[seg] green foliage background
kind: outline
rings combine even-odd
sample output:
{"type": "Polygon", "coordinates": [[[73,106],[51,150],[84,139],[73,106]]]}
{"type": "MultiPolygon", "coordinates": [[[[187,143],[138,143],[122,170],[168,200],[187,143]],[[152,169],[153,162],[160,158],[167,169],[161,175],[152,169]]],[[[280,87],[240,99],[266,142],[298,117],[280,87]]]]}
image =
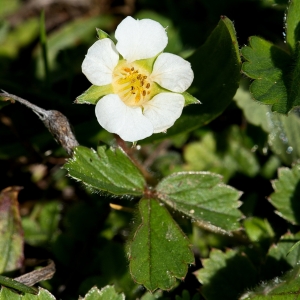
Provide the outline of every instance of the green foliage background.
{"type": "MultiPolygon", "coordinates": [[[[32,269],[25,259],[52,259],[56,265],[56,272],[51,280],[41,282],[40,299],[78,299],[80,294],[85,300],[118,298],[135,299],[269,299],[280,294],[283,299],[291,299],[298,289],[299,248],[295,247],[286,255],[299,238],[299,187],[300,127],[298,103],[298,89],[299,37],[298,33],[300,1],[292,0],[287,23],[294,33],[287,33],[287,44],[282,35],[287,4],[284,0],[212,0],[60,1],[49,1],[46,6],[40,1],[0,0],[0,89],[24,98],[43,108],[58,110],[67,116],[81,146],[77,148],[72,159],[66,161],[68,156],[32,111],[18,103],[0,102],[0,171],[0,242],[0,274],[14,278],[32,269]],[[165,51],[180,55],[191,62],[196,77],[189,92],[203,104],[186,106],[182,116],[166,134],[156,134],[139,143],[140,148],[132,148],[101,128],[94,117],[94,105],[74,104],[75,99],[89,88],[90,84],[81,72],[81,64],[87,50],[96,39],[96,27],[112,35],[117,25],[127,14],[137,18],[153,18],[167,28],[169,43],[165,51]],[[151,268],[158,270],[156,274],[151,273],[151,268]]],[[[10,290],[1,288],[0,300],[10,297],[36,299],[28,294],[12,296],[10,290]]]]}

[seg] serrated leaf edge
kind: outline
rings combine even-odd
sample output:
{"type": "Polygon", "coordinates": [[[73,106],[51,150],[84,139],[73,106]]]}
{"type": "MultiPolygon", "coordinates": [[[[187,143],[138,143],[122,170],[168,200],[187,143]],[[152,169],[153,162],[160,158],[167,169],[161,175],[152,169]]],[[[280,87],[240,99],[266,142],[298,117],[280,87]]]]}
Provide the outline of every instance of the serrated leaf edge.
{"type": "MultiPolygon", "coordinates": [[[[97,188],[90,184],[85,182],[77,177],[72,175],[69,173],[70,169],[66,164],[72,164],[76,162],[76,158],[75,157],[77,153],[77,149],[81,147],[86,148],[90,150],[100,158],[99,154],[98,153],[95,149],[82,146],[78,146],[74,148],[73,155],[71,158],[67,159],[65,164],[63,165],[62,169],[68,170],[68,174],[66,176],[73,179],[77,182],[81,183],[85,186],[93,190],[99,191],[111,196],[118,195],[127,195],[138,196],[135,194],[133,195],[129,193],[123,194],[125,193],[118,194],[102,189],[97,188]]],[[[110,150],[114,151],[117,149],[119,150],[136,166],[132,160],[120,146],[116,147],[111,147],[106,150],[110,150]]],[[[136,189],[131,189],[132,192],[136,192],[138,190],[136,189]]],[[[144,177],[143,175],[138,168],[137,169],[140,173],[142,177],[144,177]]],[[[140,194],[142,197],[142,192],[140,194]]]]}

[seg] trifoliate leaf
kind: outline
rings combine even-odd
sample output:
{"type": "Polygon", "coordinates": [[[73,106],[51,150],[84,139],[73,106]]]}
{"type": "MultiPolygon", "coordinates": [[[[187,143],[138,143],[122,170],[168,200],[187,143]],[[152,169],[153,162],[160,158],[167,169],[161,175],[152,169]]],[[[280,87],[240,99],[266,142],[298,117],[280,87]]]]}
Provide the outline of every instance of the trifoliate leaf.
{"type": "Polygon", "coordinates": [[[194,263],[194,257],[190,248],[190,244],[187,238],[173,219],[166,208],[159,203],[156,199],[142,199],[139,203],[139,209],[141,216],[141,223],[134,235],[132,240],[129,245],[129,249],[130,271],[134,281],[145,286],[148,290],[153,291],[159,288],[163,290],[170,290],[176,283],[176,278],[184,279],[188,269],[188,264],[194,263]]]}
{"type": "Polygon", "coordinates": [[[201,292],[204,296],[206,300],[228,300],[239,299],[239,295],[244,291],[254,286],[257,282],[257,274],[254,267],[248,258],[244,255],[242,255],[233,250],[229,250],[225,253],[219,250],[212,250],[208,259],[202,259],[203,268],[196,272],[196,276],[203,285],[201,289],[201,292]]]}
{"type": "Polygon", "coordinates": [[[22,266],[23,256],[23,231],[21,226],[21,222],[17,197],[21,187],[9,187],[1,191],[0,196],[0,254],[0,274],[18,269],[22,266]]]}
{"type": "Polygon", "coordinates": [[[106,286],[100,290],[96,287],[94,287],[88,291],[88,292],[82,300],[124,300],[125,298],[124,294],[117,294],[113,286],[106,286]]]}
{"type": "Polygon", "coordinates": [[[260,286],[256,288],[252,291],[248,291],[239,298],[241,300],[284,300],[290,300],[299,299],[300,271],[300,265],[297,265],[294,269],[288,272],[282,276],[273,278],[270,282],[263,282],[260,286]]]}
{"type": "Polygon", "coordinates": [[[157,193],[157,197],[174,209],[180,211],[194,220],[201,222],[208,227],[215,231],[227,231],[236,230],[240,228],[239,222],[238,221],[242,216],[241,212],[237,209],[240,205],[239,198],[241,193],[233,188],[222,183],[222,179],[220,175],[207,172],[184,172],[174,174],[163,179],[158,185],[156,189],[157,193]]]}
{"type": "Polygon", "coordinates": [[[145,184],[145,180],[139,170],[121,148],[114,148],[112,147],[108,149],[104,146],[98,147],[97,152],[82,146],[79,146],[75,148],[73,157],[63,166],[68,172],[69,176],[77,180],[82,182],[89,187],[109,192],[113,194],[120,195],[128,194],[137,196],[142,195],[145,184]]]}
{"type": "Polygon", "coordinates": [[[278,171],[278,179],[273,181],[272,184],[275,192],[270,195],[270,201],[277,209],[276,213],[288,221],[294,224],[300,224],[300,201],[299,203],[300,193],[299,187],[300,181],[300,165],[299,164],[292,166],[292,169],[286,168],[280,168],[278,171]]]}
{"type": "Polygon", "coordinates": [[[242,55],[247,60],[242,67],[242,71],[250,78],[255,79],[250,86],[250,91],[254,99],[264,104],[272,105],[272,111],[287,114],[293,106],[297,105],[297,101],[290,98],[287,83],[289,81],[290,71],[292,63],[292,59],[290,55],[271,43],[261,38],[253,36],[249,38],[250,46],[242,47],[242,55]]]}

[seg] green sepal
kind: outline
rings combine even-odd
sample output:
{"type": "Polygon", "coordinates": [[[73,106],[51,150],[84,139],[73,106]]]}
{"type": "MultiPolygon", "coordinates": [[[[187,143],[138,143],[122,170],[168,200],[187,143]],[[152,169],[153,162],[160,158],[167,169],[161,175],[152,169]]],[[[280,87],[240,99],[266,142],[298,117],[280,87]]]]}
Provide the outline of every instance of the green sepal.
{"type": "Polygon", "coordinates": [[[109,94],[113,94],[113,88],[111,84],[107,84],[109,85],[99,86],[93,85],[87,90],[82,94],[76,98],[75,103],[78,104],[95,104],[104,96],[109,94]]]}
{"type": "Polygon", "coordinates": [[[150,73],[152,73],[153,68],[154,64],[154,63],[157,58],[161,53],[161,52],[155,56],[151,58],[138,60],[134,62],[136,64],[148,71],[150,73]]]}
{"type": "Polygon", "coordinates": [[[185,102],[184,106],[187,106],[191,104],[201,104],[201,102],[196,98],[187,92],[182,92],[184,93],[180,93],[184,96],[185,102]]]}
{"type": "Polygon", "coordinates": [[[111,36],[110,38],[109,34],[102,30],[98,28],[96,28],[97,33],[98,37],[99,40],[107,38],[111,39],[111,36]]]}

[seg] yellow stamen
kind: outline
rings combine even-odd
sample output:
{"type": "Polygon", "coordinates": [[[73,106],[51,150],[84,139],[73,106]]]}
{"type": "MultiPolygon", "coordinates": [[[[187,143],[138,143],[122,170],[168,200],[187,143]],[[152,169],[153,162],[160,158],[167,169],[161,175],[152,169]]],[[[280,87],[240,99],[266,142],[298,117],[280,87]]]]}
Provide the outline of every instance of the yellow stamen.
{"type": "Polygon", "coordinates": [[[139,66],[133,64],[135,63],[127,64],[123,61],[120,65],[116,67],[113,73],[113,81],[112,85],[115,93],[119,95],[122,100],[128,105],[133,106],[139,106],[146,102],[146,101],[150,100],[150,88],[152,81],[148,79],[150,74],[145,70],[139,66]]]}

